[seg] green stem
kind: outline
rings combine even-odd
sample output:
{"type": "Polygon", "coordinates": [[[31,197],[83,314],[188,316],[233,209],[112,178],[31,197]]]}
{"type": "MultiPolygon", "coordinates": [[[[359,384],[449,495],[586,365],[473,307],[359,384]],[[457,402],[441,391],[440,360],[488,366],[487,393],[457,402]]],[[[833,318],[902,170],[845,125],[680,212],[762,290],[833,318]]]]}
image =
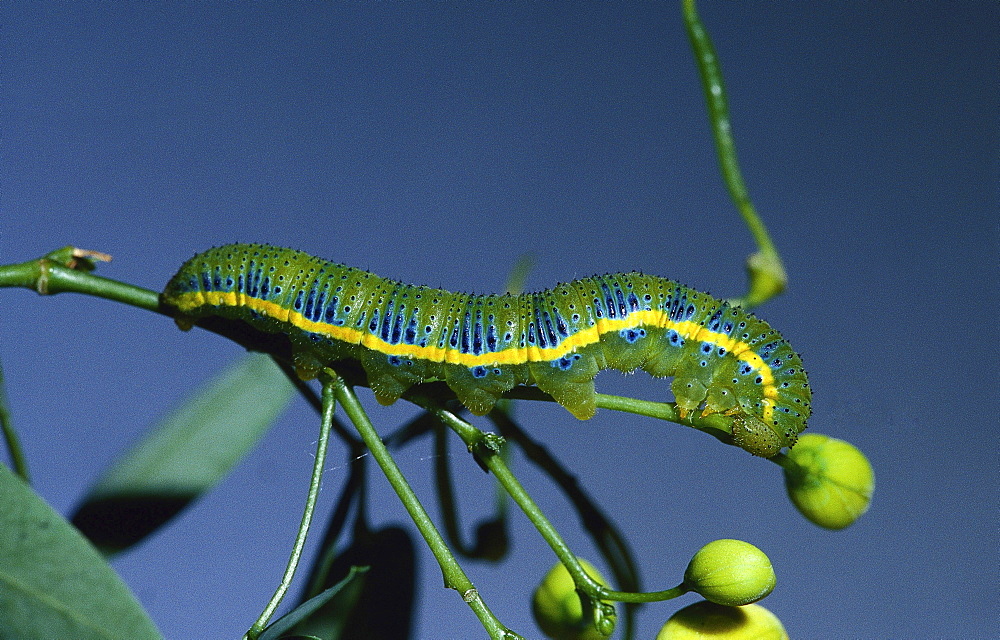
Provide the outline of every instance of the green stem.
{"type": "Polygon", "coordinates": [[[665,600],[683,595],[686,591],[682,585],[668,590],[640,593],[611,590],[598,582],[587,573],[561,536],[511,471],[500,454],[504,438],[483,432],[444,408],[435,405],[428,399],[422,399],[417,403],[432,412],[445,424],[455,432],[495,477],[540,533],[572,576],[577,587],[593,600],[632,602],[649,602],[665,600]]]}
{"type": "Polygon", "coordinates": [[[784,453],[779,453],[767,459],[776,464],[784,470],[784,471],[793,473],[800,472],[801,466],[790,457],[784,453]]]}
{"type": "Polygon", "coordinates": [[[521,637],[505,627],[490,610],[451,552],[444,540],[382,441],[354,393],[336,373],[327,368],[327,373],[337,401],[341,404],[385,476],[408,512],[418,530],[427,543],[441,568],[446,587],[457,590],[479,619],[493,640],[513,640],[521,637]]]}
{"type": "Polygon", "coordinates": [[[43,295],[67,292],[73,292],[96,296],[167,315],[170,315],[159,307],[159,293],[150,290],[94,275],[60,264],[49,257],[18,264],[0,266],[0,287],[22,287],[32,289],[43,295]]]}
{"type": "MultiPolygon", "coordinates": [[[[350,447],[346,459],[346,465],[349,470],[349,474],[336,503],[336,507],[327,524],[323,539],[318,547],[322,551],[321,556],[313,562],[302,597],[302,601],[310,599],[323,591],[332,566],[339,552],[344,550],[335,544],[345,525],[351,508],[357,505],[357,520],[363,522],[365,518],[365,507],[366,459],[363,448],[357,449],[350,447]]],[[[363,446],[359,440],[359,447],[363,446]]]]}
{"type": "Polygon", "coordinates": [[[760,304],[783,291],[787,282],[787,276],[776,248],[764,224],[751,202],[738,162],[728,105],[718,58],[710,38],[697,13],[694,0],[683,0],[683,13],[688,36],[692,46],[703,87],[722,175],[730,195],[758,245],[758,252],[748,258],[747,267],[750,278],[750,287],[747,296],[731,302],[749,307],[760,304]]]}
{"type": "Polygon", "coordinates": [[[306,504],[290,557],[279,586],[259,617],[244,636],[248,640],[254,640],[261,634],[290,587],[304,548],[320,489],[336,403],[330,385],[325,385],[323,392],[323,410],[321,426],[306,504]]]}
{"type": "Polygon", "coordinates": [[[600,597],[602,600],[615,601],[626,603],[647,603],[663,601],[675,598],[684,595],[690,591],[682,584],[676,587],[666,590],[651,592],[640,592],[642,593],[605,590],[601,592],[600,597]]]}
{"type": "Polygon", "coordinates": [[[30,484],[30,477],[27,464],[19,438],[13,426],[7,402],[2,365],[0,365],[0,424],[10,457],[14,472],[24,481],[30,484]]]}
{"type": "MultiPolygon", "coordinates": [[[[641,592],[638,570],[631,550],[623,535],[580,485],[576,477],[560,464],[545,446],[532,439],[506,412],[494,411],[488,416],[505,439],[516,444],[527,459],[541,469],[563,492],[578,514],[582,526],[589,534],[594,544],[614,575],[615,583],[624,591],[641,592]]],[[[624,607],[622,638],[633,639],[636,608],[634,604],[624,607]]],[[[511,447],[505,446],[501,453],[509,454],[511,447]]]]}
{"type": "MultiPolygon", "coordinates": [[[[675,403],[649,401],[628,397],[596,393],[596,406],[600,408],[640,415],[671,422],[699,430],[718,439],[724,443],[733,446],[731,431],[732,418],[721,414],[711,414],[703,417],[698,413],[690,413],[682,418],[675,403]]],[[[535,387],[522,387],[515,388],[504,394],[505,398],[555,402],[551,397],[535,387]]],[[[417,403],[418,394],[411,394],[406,397],[417,403]]]]}

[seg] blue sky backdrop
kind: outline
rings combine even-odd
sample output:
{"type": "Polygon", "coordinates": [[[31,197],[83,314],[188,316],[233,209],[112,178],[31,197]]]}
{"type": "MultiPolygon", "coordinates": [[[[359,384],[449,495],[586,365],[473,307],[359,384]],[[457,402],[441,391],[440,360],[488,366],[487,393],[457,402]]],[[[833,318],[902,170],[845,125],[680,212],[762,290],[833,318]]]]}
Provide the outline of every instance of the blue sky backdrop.
{"type": "MultiPolygon", "coordinates": [[[[720,181],[699,82],[676,3],[7,3],[0,6],[0,126],[0,261],[22,262],[69,243],[115,255],[100,274],[158,290],[194,252],[237,240],[288,246],[414,283],[478,292],[499,291],[517,255],[532,251],[539,261],[528,282],[534,290],[593,273],[639,269],[726,297],[744,291],[743,263],[754,247],[720,181]]],[[[996,633],[998,312],[997,3],[702,3],[701,12],[723,63],[740,157],[753,200],[772,231],[790,276],[789,292],[758,310],[803,356],[816,396],[810,429],[850,441],[869,454],[879,481],[871,512],[848,530],[827,533],[804,521],[787,501],[777,467],[679,426],[606,411],[582,424],[556,405],[517,403],[523,425],[573,471],[628,535],[649,589],[674,587],[694,550],[715,538],[744,538],[770,554],[780,581],[766,602],[796,638],[985,637],[996,633]]],[[[62,513],[70,513],[96,475],[164,412],[241,353],[239,348],[207,332],[180,333],[169,319],[93,298],[5,290],[0,305],[0,346],[14,420],[23,436],[37,490],[62,513]]],[[[317,419],[300,400],[222,485],[114,565],[168,638],[237,638],[251,623],[280,577],[298,519],[312,458],[317,419]]],[[[484,598],[508,626],[537,638],[527,598],[555,558],[520,514],[513,514],[513,555],[502,565],[467,564],[484,598]]],[[[457,593],[444,590],[430,554],[422,549],[416,638],[474,639],[486,635],[457,593]]],[[[580,555],[596,556],[569,505],[533,467],[515,458],[521,478],[580,555]]],[[[457,445],[451,454],[469,523],[483,516],[491,497],[489,480],[457,445]]],[[[433,511],[432,451],[425,441],[402,452],[400,464],[433,511]]],[[[602,391],[666,400],[668,384],[606,371],[597,380],[602,391]]],[[[378,524],[407,521],[383,479],[372,477],[372,518],[378,524]]],[[[379,428],[388,431],[417,412],[407,404],[382,409],[362,390],[379,428]]],[[[345,473],[344,452],[334,450],[321,500],[327,516],[345,473]]],[[[639,616],[639,637],[651,637],[678,604],[647,606],[639,616]]]]}

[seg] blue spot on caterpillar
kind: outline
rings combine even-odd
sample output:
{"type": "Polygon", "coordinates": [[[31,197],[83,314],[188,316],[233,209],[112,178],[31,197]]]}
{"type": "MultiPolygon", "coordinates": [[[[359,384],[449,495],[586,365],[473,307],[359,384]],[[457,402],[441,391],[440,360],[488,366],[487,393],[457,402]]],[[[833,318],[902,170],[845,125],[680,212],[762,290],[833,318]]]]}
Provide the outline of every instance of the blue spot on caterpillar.
{"type": "Polygon", "coordinates": [[[799,357],[782,337],[765,322],[738,308],[667,279],[632,272],[590,277],[558,285],[547,291],[518,295],[471,295],[405,284],[293,250],[264,245],[236,244],[212,249],[189,260],[168,283],[161,300],[177,309],[177,323],[186,330],[200,317],[215,316],[243,320],[261,331],[286,334],[291,340],[296,369],[303,378],[314,377],[328,363],[349,358],[360,362],[379,403],[392,404],[413,384],[442,379],[474,415],[489,413],[501,395],[518,385],[535,385],[582,420],[596,411],[594,377],[601,369],[644,370],[656,377],[674,377],[671,388],[682,416],[700,410],[703,415],[721,413],[733,416],[733,442],[754,454],[768,457],[793,444],[810,414],[810,389],[799,357]]]}

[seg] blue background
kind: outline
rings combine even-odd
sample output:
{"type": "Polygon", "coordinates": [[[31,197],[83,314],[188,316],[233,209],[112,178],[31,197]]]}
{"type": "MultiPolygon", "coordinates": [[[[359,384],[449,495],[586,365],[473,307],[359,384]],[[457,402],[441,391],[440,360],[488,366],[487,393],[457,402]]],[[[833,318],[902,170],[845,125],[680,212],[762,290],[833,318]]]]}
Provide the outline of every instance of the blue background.
{"type": "MultiPolygon", "coordinates": [[[[517,254],[533,252],[540,261],[528,284],[535,289],[598,272],[639,269],[727,297],[745,291],[743,262],[753,247],[720,181],[700,87],[677,5],[670,3],[317,4],[313,3],[3,3],[0,55],[3,59],[0,260],[19,263],[69,243],[114,254],[100,274],[159,290],[186,258],[215,244],[250,240],[289,246],[406,281],[476,292],[499,291],[517,254]]],[[[780,585],[765,602],[797,638],[984,637],[997,633],[997,166],[997,7],[995,3],[705,3],[701,12],[721,56],[745,178],[791,274],[789,291],[759,310],[802,354],[815,392],[813,430],[849,440],[868,454],[879,478],[872,511],[847,531],[825,532],[803,520],[787,501],[777,467],[679,426],[606,411],[582,424],[555,405],[519,402],[518,417],[585,485],[628,535],[650,590],[674,586],[695,549],[714,538],[745,538],[770,554],[780,585]]],[[[239,348],[205,332],[180,333],[167,318],[87,297],[5,290],[0,305],[0,346],[15,423],[22,434],[38,492],[68,514],[99,472],[163,412],[240,354],[239,348]]],[[[168,638],[239,638],[279,579],[298,520],[312,458],[317,419],[298,400],[256,450],[220,487],[114,564],[168,638]]],[[[528,605],[529,592],[555,559],[520,514],[514,513],[512,558],[499,567],[469,562],[466,569],[502,621],[537,638],[528,605]]],[[[422,549],[416,638],[472,638],[486,635],[457,593],[445,590],[429,553],[422,549]]],[[[521,478],[580,555],[596,556],[569,506],[539,473],[517,459],[521,478]]],[[[469,524],[486,512],[492,486],[458,445],[451,454],[469,524]]],[[[433,512],[432,451],[425,441],[401,453],[399,462],[433,512]]],[[[665,383],[605,371],[597,380],[602,391],[666,400],[665,383]]],[[[379,524],[407,520],[383,479],[372,480],[373,519],[379,524]]],[[[331,457],[320,518],[330,510],[346,468],[339,449],[331,457]]],[[[647,606],[639,616],[640,637],[652,637],[676,604],[647,606]]],[[[382,410],[361,390],[382,430],[416,414],[409,404],[382,410]]]]}

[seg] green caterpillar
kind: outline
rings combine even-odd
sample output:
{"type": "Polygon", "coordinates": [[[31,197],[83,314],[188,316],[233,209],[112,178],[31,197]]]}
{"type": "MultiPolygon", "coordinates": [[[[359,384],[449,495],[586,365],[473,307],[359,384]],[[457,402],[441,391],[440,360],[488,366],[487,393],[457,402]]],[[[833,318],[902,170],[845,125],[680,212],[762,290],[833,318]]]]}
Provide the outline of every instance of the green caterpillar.
{"type": "Polygon", "coordinates": [[[215,248],[190,259],[168,283],[161,301],[177,309],[177,325],[188,330],[199,317],[218,316],[245,321],[261,331],[286,334],[291,340],[296,370],[305,379],[315,377],[324,365],[348,358],[360,362],[379,403],[391,404],[415,383],[443,379],[473,415],[487,414],[502,394],[519,385],[535,385],[580,419],[592,418],[596,410],[594,378],[599,370],[610,368],[628,372],[641,368],[655,377],[673,376],[672,390],[682,417],[693,411],[733,415],[733,441],[756,455],[769,456],[794,443],[809,416],[810,389],[799,357],[776,330],[743,310],[670,280],[634,272],[583,278],[546,291],[520,295],[470,295],[402,283],[293,250],[253,244],[235,244],[215,248]]]}

